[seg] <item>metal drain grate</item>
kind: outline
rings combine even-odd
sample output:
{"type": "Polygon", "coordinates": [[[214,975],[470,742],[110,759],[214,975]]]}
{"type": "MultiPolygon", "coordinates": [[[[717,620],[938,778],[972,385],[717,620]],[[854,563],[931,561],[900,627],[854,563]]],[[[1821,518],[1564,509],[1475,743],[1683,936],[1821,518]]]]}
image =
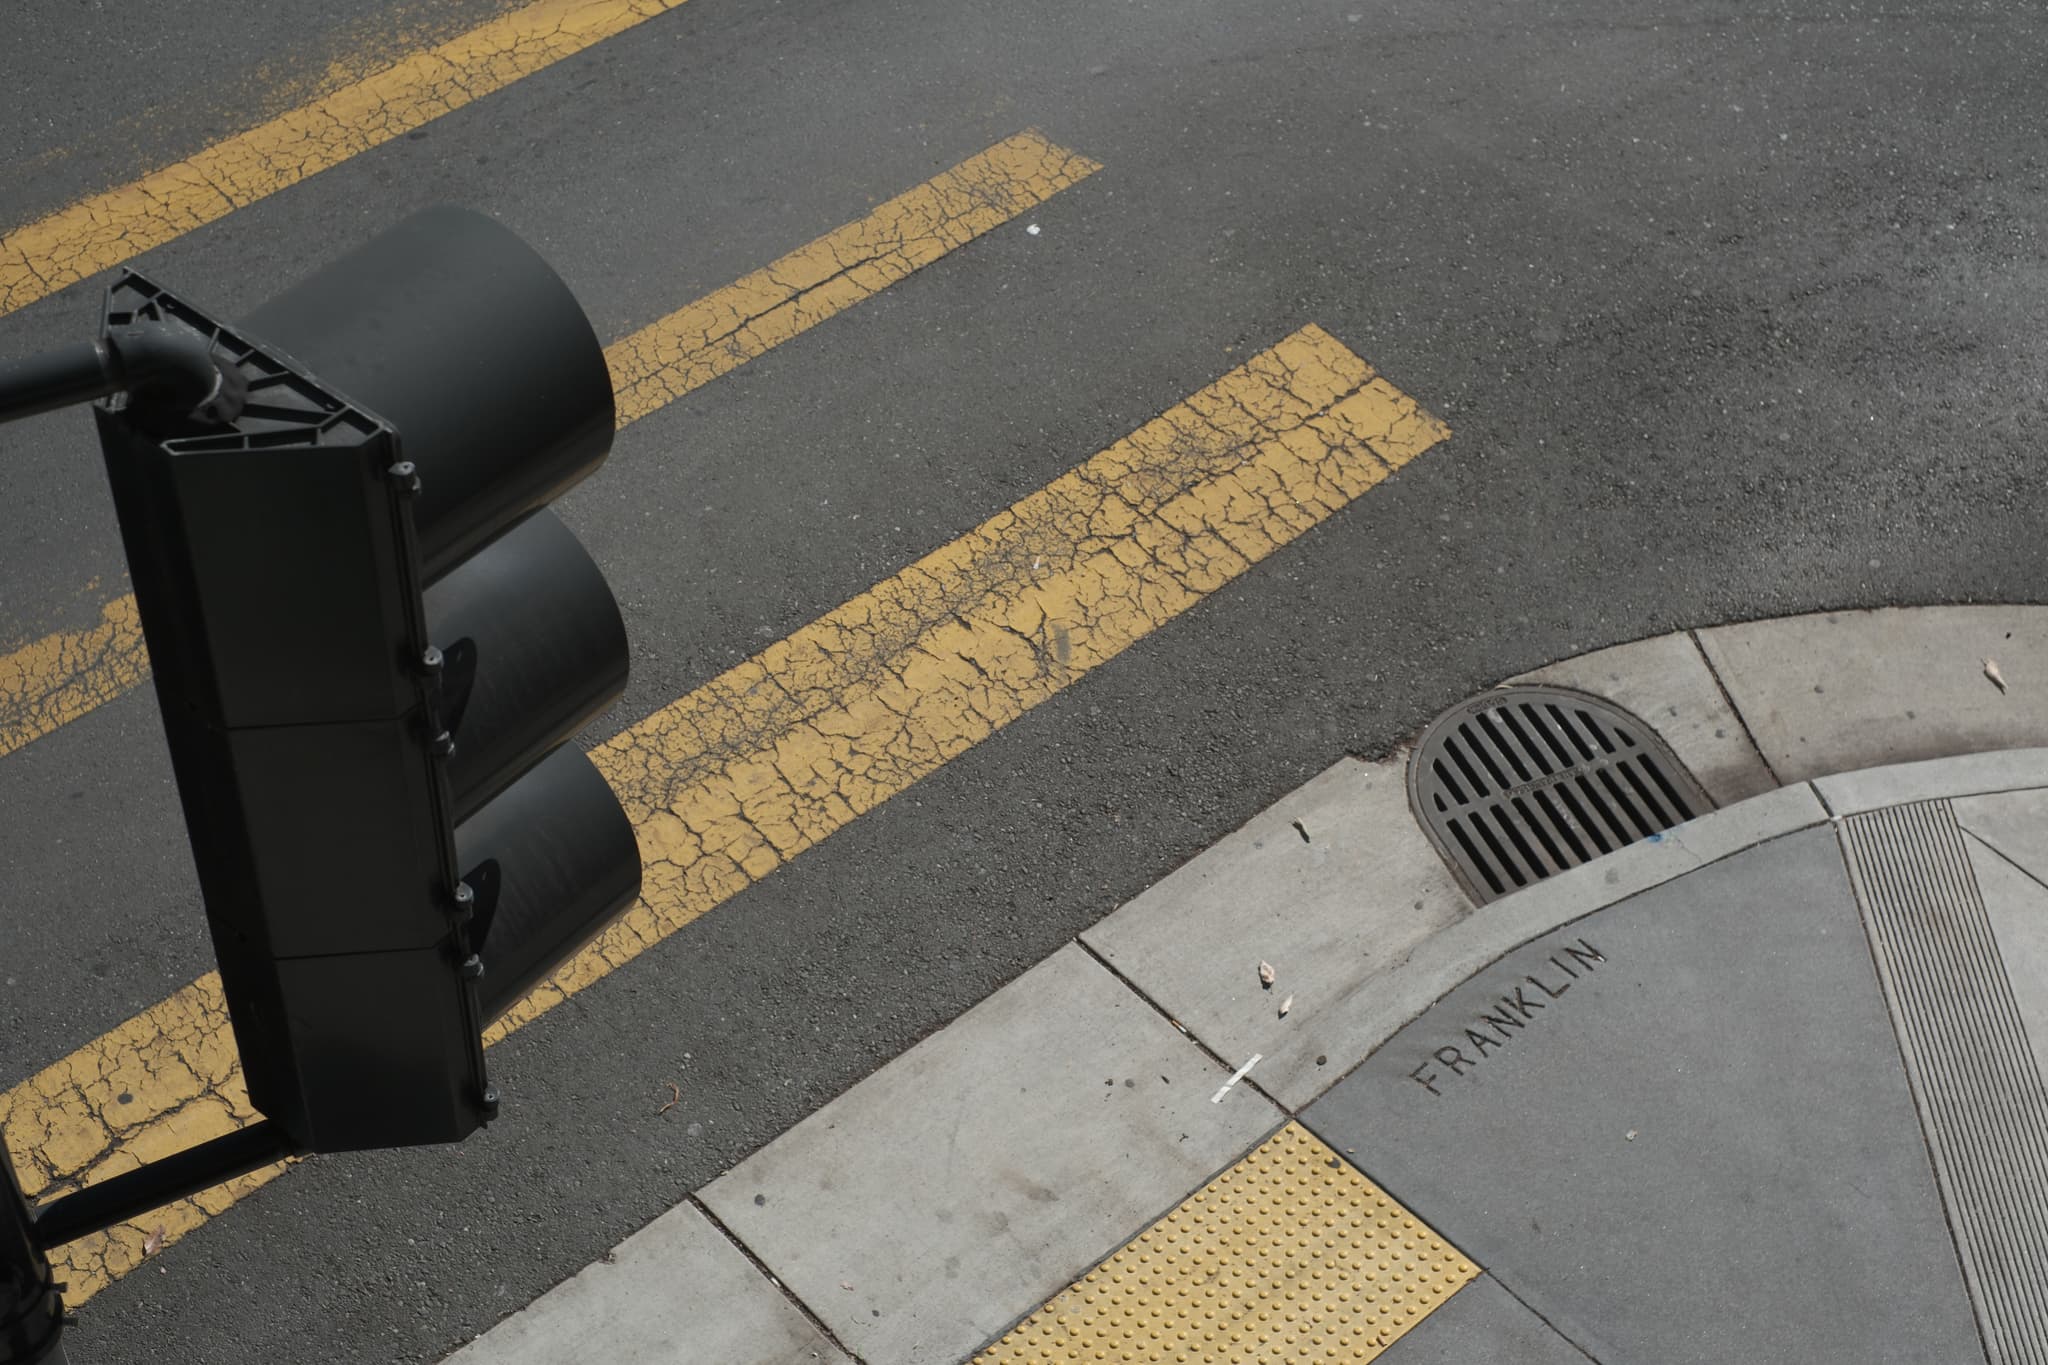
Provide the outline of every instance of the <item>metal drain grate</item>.
{"type": "Polygon", "coordinates": [[[1453,707],[1427,728],[1408,769],[1411,806],[1436,847],[1475,902],[1483,903],[1665,830],[1712,808],[1712,802],[1665,744],[1633,716],[1595,697],[1552,687],[1511,687],[1497,690],[1453,707]]]}

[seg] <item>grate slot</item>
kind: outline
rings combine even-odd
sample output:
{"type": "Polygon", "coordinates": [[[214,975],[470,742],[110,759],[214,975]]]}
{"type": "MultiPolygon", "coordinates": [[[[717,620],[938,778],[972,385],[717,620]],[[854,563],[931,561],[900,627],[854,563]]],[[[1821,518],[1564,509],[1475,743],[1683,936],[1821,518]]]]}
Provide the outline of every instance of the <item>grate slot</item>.
{"type": "Polygon", "coordinates": [[[1576,712],[1578,717],[1599,744],[1605,753],[1612,754],[1615,750],[1615,745],[1606,733],[1604,728],[1582,708],[1576,712]]]}
{"type": "Polygon", "coordinates": [[[1494,896],[1504,894],[1507,888],[1493,869],[1492,863],[1474,845],[1459,819],[1454,818],[1448,822],[1448,829],[1465,854],[1469,865],[1482,876],[1494,896]]]}
{"type": "Polygon", "coordinates": [[[1527,803],[1520,797],[1515,797],[1511,803],[1521,820],[1522,825],[1530,831],[1541,845],[1552,871],[1561,870],[1574,865],[1577,860],[1567,857],[1552,839],[1549,828],[1554,822],[1538,818],[1532,814],[1527,803]]]}
{"type": "Polygon", "coordinates": [[[1562,709],[1557,704],[1551,704],[1546,709],[1559,729],[1570,739],[1573,745],[1580,753],[1582,760],[1589,761],[1595,758],[1597,751],[1583,738],[1562,709]]]}
{"type": "Polygon", "coordinates": [[[1613,851],[1616,845],[1611,842],[1601,824],[1589,815],[1569,784],[1562,784],[1554,790],[1581,828],[1593,842],[1601,856],[1613,851]]]}
{"type": "Polygon", "coordinates": [[[1602,798],[1595,778],[1597,770],[1593,774],[1583,773],[1576,777],[1575,782],[1589,809],[1599,816],[1605,827],[1605,831],[1614,837],[1614,845],[1618,848],[1634,841],[1634,836],[1626,824],[1614,814],[1613,810],[1602,798]]]}
{"type": "Polygon", "coordinates": [[[1655,833],[1679,823],[1677,819],[1667,815],[1655,794],[1637,771],[1635,766],[1636,760],[1630,759],[1618,765],[1618,770],[1636,792],[1638,798],[1649,814],[1654,826],[1650,832],[1655,833]]]}
{"type": "Polygon", "coordinates": [[[1527,783],[1534,776],[1528,764],[1524,762],[1518,745],[1503,739],[1494,712],[1481,712],[1475,719],[1491,745],[1508,763],[1514,770],[1517,783],[1527,783]]]}
{"type": "MultiPolygon", "coordinates": [[[[1432,766],[1439,781],[1455,803],[1462,806],[1470,803],[1442,759],[1436,759],[1432,766]]],[[[1440,796],[1438,810],[1445,809],[1440,796]]]]}
{"type": "Polygon", "coordinates": [[[1569,768],[1574,761],[1570,752],[1557,737],[1553,728],[1535,706],[1525,702],[1519,708],[1532,730],[1541,736],[1555,756],[1560,767],[1569,768]]]}
{"type": "Polygon", "coordinates": [[[1557,811],[1546,792],[1539,791],[1533,794],[1535,801],[1550,819],[1552,825],[1564,839],[1573,856],[1573,863],[1590,861],[1594,855],[1588,852],[1585,845],[1579,838],[1575,821],[1557,811]]]}
{"type": "Polygon", "coordinates": [[[1490,791],[1484,780],[1474,768],[1455,738],[1446,736],[1444,743],[1444,752],[1465,776],[1472,792],[1469,801],[1475,802],[1490,791]]]}
{"type": "Polygon", "coordinates": [[[1512,785],[1503,768],[1496,762],[1486,746],[1480,740],[1476,728],[1469,723],[1459,726],[1459,737],[1464,740],[1466,749],[1485,769],[1496,790],[1503,790],[1512,785]]]}
{"type": "Polygon", "coordinates": [[[1513,845],[1520,858],[1520,866],[1529,872],[1531,880],[1540,880],[1551,871],[1536,854],[1511,814],[1510,808],[1497,804],[1491,809],[1495,822],[1513,845]]]}
{"type": "Polygon", "coordinates": [[[1676,790],[1653,757],[1645,756],[1640,761],[1676,812],[1678,823],[1690,819],[1699,813],[1697,809],[1690,807],[1682,794],[1676,790]]]}
{"type": "Polygon", "coordinates": [[[1539,773],[1546,777],[1556,772],[1542,746],[1531,740],[1511,709],[1503,707],[1496,714],[1500,723],[1508,730],[1524,753],[1536,766],[1539,773]]]}
{"type": "Polygon", "coordinates": [[[1616,779],[1616,770],[1610,767],[1601,769],[1598,774],[1599,780],[1612,798],[1615,806],[1634,828],[1629,841],[1657,832],[1658,828],[1637,808],[1622,783],[1616,779]]]}
{"type": "Polygon", "coordinates": [[[1518,888],[1528,884],[1528,880],[1514,864],[1489,828],[1482,814],[1473,818],[1473,827],[1490,851],[1497,865],[1518,888]]]}

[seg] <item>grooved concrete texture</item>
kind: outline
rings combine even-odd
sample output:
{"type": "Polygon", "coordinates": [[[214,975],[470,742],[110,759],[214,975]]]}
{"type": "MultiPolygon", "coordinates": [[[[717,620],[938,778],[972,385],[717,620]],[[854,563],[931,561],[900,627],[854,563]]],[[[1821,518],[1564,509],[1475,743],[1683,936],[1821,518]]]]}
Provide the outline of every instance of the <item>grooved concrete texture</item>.
{"type": "Polygon", "coordinates": [[[851,1350],[878,1365],[950,1365],[990,1341],[1252,1147],[1282,1116],[1262,1096],[1242,1085],[1212,1104],[1225,1073],[1081,948],[1069,945],[815,1114],[705,1189],[704,1202],[851,1350]]]}
{"type": "Polygon", "coordinates": [[[1379,1358],[1381,1365],[1474,1365],[1478,1362],[1512,1362],[1516,1365],[1587,1365],[1591,1358],[1512,1296],[1491,1275],[1481,1275],[1387,1349],[1379,1358]]]}
{"type": "Polygon", "coordinates": [[[1976,751],[2048,744],[2048,607],[1984,606],[1924,610],[1892,608],[1791,617],[1701,630],[1699,636],[1707,656],[1779,781],[1789,783],[1828,774],[1976,751]],[[1983,673],[1986,658],[1996,660],[2009,690],[2002,692],[1983,673]]]}
{"type": "Polygon", "coordinates": [[[1689,632],[1676,632],[1577,656],[1512,679],[1508,683],[1567,687],[1599,696],[1633,713],[1660,736],[1719,805],[1729,805],[1777,786],[1689,632]]]}
{"type": "Polygon", "coordinates": [[[1775,840],[1618,903],[1517,950],[1456,988],[1305,1113],[1305,1122],[1551,1322],[1595,1324],[1615,1360],[1673,1364],[1734,1361],[1981,1362],[1983,1355],[1856,905],[1833,831],[1817,828],[1775,840]],[[1590,963],[1565,951],[1568,943],[1604,956],[1590,963]]]}
{"type": "Polygon", "coordinates": [[[2048,1365],[2048,1141],[2048,1087],[2032,1048],[1970,859],[1968,842],[1946,802],[1930,800],[1845,819],[1839,829],[1940,1185],[1990,1354],[2001,1365],[2048,1365]]]}
{"type": "Polygon", "coordinates": [[[1081,935],[1086,942],[1220,1056],[1236,1064],[1260,1053],[1254,1080],[1292,1110],[1307,1104],[1370,1047],[1342,1006],[1374,978],[1404,962],[1416,943],[1472,912],[1470,903],[1409,813],[1404,754],[1383,764],[1344,759],[1081,935]],[[1275,966],[1276,982],[1263,990],[1256,971],[1261,960],[1275,966]],[[1278,1007],[1291,998],[1293,1007],[1283,1019],[1278,1007]]]}
{"type": "Polygon", "coordinates": [[[447,1359],[449,1365],[558,1365],[571,1361],[602,1361],[610,1365],[809,1365],[847,1361],[695,1206],[685,1202],[658,1218],[608,1254],[447,1359]]]}

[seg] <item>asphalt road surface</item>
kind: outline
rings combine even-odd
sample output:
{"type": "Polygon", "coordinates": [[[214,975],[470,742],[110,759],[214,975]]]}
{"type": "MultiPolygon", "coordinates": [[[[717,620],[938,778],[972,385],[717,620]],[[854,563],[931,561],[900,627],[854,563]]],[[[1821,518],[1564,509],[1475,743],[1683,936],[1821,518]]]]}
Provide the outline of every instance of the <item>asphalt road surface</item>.
{"type": "MultiPolygon", "coordinates": [[[[622,430],[609,464],[561,506],[617,588],[636,650],[630,690],[587,740],[619,732],[1002,511],[1302,327],[1316,323],[1451,427],[1451,437],[1109,660],[491,1050],[505,1117],[461,1147],[312,1159],[98,1292],[68,1337],[74,1362],[433,1360],[540,1293],[1344,753],[1380,757],[1466,694],[1551,659],[1680,627],[1877,604],[2048,600],[2041,443],[2048,434],[2047,21],[2027,6],[1310,0],[1240,2],[691,0],[143,253],[135,265],[230,317],[417,207],[453,200],[498,216],[555,263],[608,341],[709,294],[1028,128],[1103,169],[622,430]]],[[[41,220],[511,9],[491,2],[106,6],[26,0],[0,62],[0,232],[41,220]]],[[[212,965],[151,691],[130,689],[0,758],[0,852],[8,934],[0,962],[0,1086],[14,1085],[189,983],[212,965]]],[[[122,554],[87,415],[75,410],[0,430],[0,651],[90,624],[124,587],[122,554]]],[[[0,354],[27,353],[92,335],[107,269],[0,316],[0,354]]]]}

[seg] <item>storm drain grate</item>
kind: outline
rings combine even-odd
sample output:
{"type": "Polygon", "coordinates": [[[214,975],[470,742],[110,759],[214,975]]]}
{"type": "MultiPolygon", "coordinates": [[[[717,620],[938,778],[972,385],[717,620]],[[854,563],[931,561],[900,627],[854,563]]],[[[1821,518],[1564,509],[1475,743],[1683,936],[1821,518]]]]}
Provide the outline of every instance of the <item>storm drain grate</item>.
{"type": "Polygon", "coordinates": [[[1410,762],[1410,804],[1435,846],[1474,900],[1483,903],[1677,825],[1714,805],[1668,747],[1634,716],[1598,698],[1554,687],[1502,688],[1454,707],[1430,725],[1410,762]]]}

